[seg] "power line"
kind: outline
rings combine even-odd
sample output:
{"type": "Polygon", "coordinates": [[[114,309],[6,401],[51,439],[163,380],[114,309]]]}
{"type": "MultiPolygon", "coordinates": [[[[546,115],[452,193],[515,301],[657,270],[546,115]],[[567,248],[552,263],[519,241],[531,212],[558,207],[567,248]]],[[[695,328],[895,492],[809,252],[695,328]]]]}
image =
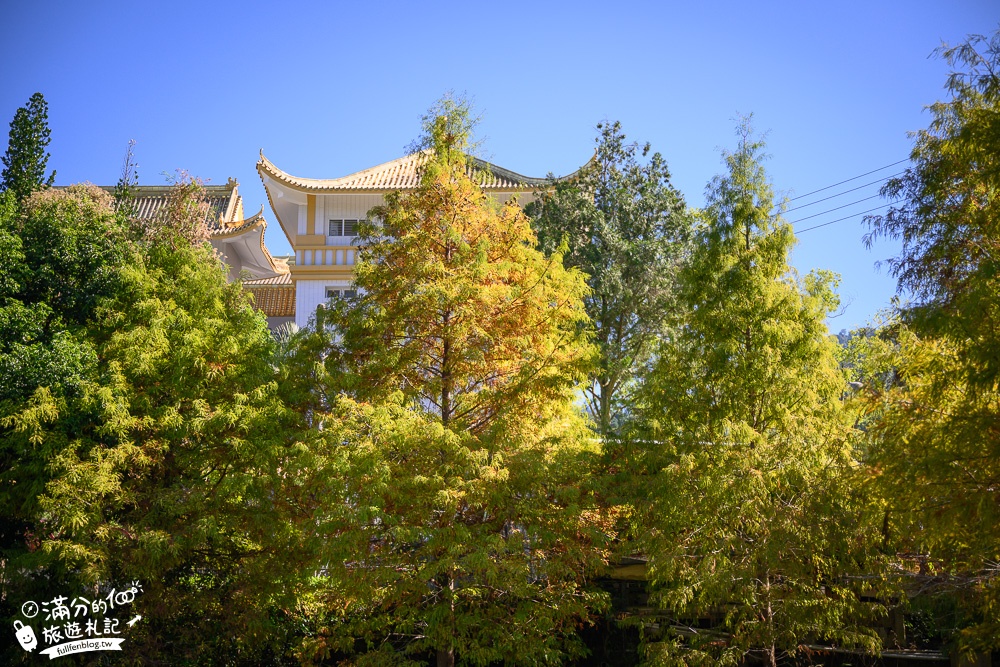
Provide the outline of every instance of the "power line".
{"type": "MultiPolygon", "coordinates": [[[[887,180],[903,174],[906,170],[896,173],[818,200],[786,210],[784,213],[797,210],[835,198],[887,180]]],[[[908,161],[907,158],[879,168],[788,200],[791,201],[822,192],[908,161]]],[[[801,230],[796,230],[795,234],[799,234],[863,215],[890,206],[896,202],[889,203],[820,224],[801,230]]],[[[882,196],[881,194],[878,194],[859,199],[852,202],[801,218],[790,223],[792,226],[808,220],[882,196]]]]}
{"type": "Polygon", "coordinates": [[[801,218],[791,223],[792,225],[817,217],[821,216],[834,211],[843,209],[868,200],[881,197],[880,193],[857,200],[844,205],[839,206],[801,218]]]}
{"type": "Polygon", "coordinates": [[[884,182],[890,179],[905,173],[905,171],[901,171],[886,177],[875,180],[860,186],[855,187],[836,194],[818,200],[785,210],[784,213],[788,213],[797,210],[841,196],[848,193],[856,191],[875,184],[884,182]]]}
{"type": "MultiPolygon", "coordinates": [[[[909,161],[909,157],[848,179],[843,180],[839,182],[787,200],[792,201],[813,195],[878,172],[893,166],[909,161]]],[[[815,201],[786,210],[782,214],[797,210],[838,197],[887,180],[905,173],[904,170],[876,180],[815,201]]],[[[898,202],[897,200],[888,203],[801,230],[795,230],[796,235],[809,231],[830,225],[878,210],[886,208],[898,202]]],[[[882,196],[881,194],[875,194],[855,201],[804,217],[788,224],[795,225],[808,220],[882,196]]]]}
{"type": "Polygon", "coordinates": [[[897,202],[891,202],[886,204],[853,214],[831,221],[823,223],[804,229],[795,231],[796,235],[846,220],[881,209],[891,206],[897,202]]]}
{"type": "Polygon", "coordinates": [[[838,186],[875,173],[896,165],[909,161],[909,157],[904,159],[890,164],[839,182],[787,200],[788,201],[794,201],[838,186]]]}

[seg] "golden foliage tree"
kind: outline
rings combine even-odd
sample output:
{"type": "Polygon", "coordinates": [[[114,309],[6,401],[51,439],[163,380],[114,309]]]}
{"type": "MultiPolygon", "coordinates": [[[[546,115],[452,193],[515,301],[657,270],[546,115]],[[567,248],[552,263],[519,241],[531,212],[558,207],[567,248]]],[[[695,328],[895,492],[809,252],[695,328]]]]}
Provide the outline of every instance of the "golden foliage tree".
{"type": "Polygon", "coordinates": [[[900,318],[898,383],[889,387],[872,386],[866,394],[873,415],[871,469],[891,511],[886,522],[906,552],[920,555],[924,567],[903,560],[909,590],[942,593],[959,604],[955,637],[963,650],[1000,650],[1000,466],[1000,244],[1000,30],[989,37],[979,35],[939,52],[955,68],[946,83],[952,98],[929,106],[933,118],[928,128],[916,133],[910,169],[884,186],[883,195],[899,199],[886,214],[868,218],[873,230],[867,241],[883,236],[902,242],[900,254],[889,261],[890,269],[911,299],[897,311],[900,318]]]}
{"type": "Polygon", "coordinates": [[[314,595],[323,612],[323,629],[303,646],[303,658],[321,658],[335,651],[354,654],[355,664],[407,664],[435,653],[438,664],[545,663],[580,653],[576,631],[603,598],[587,589],[586,573],[602,553],[590,520],[585,451],[596,446],[573,400],[593,353],[585,334],[584,276],[537,251],[529,222],[514,202],[499,203],[483,192],[465,156],[461,109],[433,120],[419,189],[389,195],[362,228],[361,260],[356,273],[358,297],[318,313],[315,331],[302,338],[298,356],[320,387],[312,406],[327,448],[322,469],[329,471],[321,522],[326,570],[314,595]]]}

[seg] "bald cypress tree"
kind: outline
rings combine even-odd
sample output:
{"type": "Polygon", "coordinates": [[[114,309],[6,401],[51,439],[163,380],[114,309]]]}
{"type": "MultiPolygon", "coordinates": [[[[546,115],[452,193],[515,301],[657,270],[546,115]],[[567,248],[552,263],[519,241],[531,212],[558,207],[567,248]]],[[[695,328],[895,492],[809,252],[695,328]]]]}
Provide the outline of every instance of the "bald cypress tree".
{"type": "MultiPolygon", "coordinates": [[[[184,221],[170,221],[158,235],[138,238],[113,209],[111,195],[91,185],[34,193],[16,211],[7,192],[0,196],[0,247],[8,264],[0,279],[0,616],[14,617],[23,602],[139,580],[146,591],[135,606],[144,623],[130,632],[129,650],[174,664],[261,664],[280,648],[290,602],[281,579],[299,572],[296,530],[278,518],[297,492],[285,493],[284,480],[298,480],[298,467],[290,458],[298,420],[278,395],[271,358],[273,343],[264,321],[237,284],[230,284],[208,245],[189,242],[184,221]]],[[[22,652],[0,648],[0,664],[12,664],[22,652]]],[[[185,197],[192,191],[181,185],[174,196],[185,197]]]]}
{"type": "Polygon", "coordinates": [[[866,558],[864,534],[855,533],[865,520],[866,507],[852,492],[843,475],[852,468],[851,421],[839,400],[845,384],[824,319],[836,304],[834,275],[824,271],[799,278],[787,263],[795,239],[790,225],[783,220],[762,164],[763,144],[744,121],[739,127],[739,148],[724,154],[727,172],[711,183],[693,257],[681,274],[680,311],[671,336],[664,340],[641,394],[642,427],[633,452],[644,479],[636,505],[651,566],[651,581],[662,610],[684,632],[671,633],[652,655],[664,660],[736,662],[754,655],[773,667],[783,655],[792,655],[806,639],[819,637],[872,650],[878,644],[874,632],[859,622],[867,611],[861,600],[862,589],[846,576],[866,558]]]}
{"type": "Polygon", "coordinates": [[[48,106],[42,94],[36,91],[31,97],[26,106],[19,108],[10,124],[9,140],[6,154],[1,159],[4,166],[0,183],[0,191],[12,191],[19,202],[36,190],[52,185],[55,175],[55,170],[45,177],[49,154],[46,149],[50,141],[50,132],[47,115],[48,106]]]}
{"type": "Polygon", "coordinates": [[[870,470],[890,508],[886,518],[888,532],[900,540],[902,554],[921,554],[932,566],[917,568],[904,560],[905,589],[945,597],[949,615],[955,649],[988,653],[1000,648],[1000,489],[1000,256],[1000,63],[1000,29],[989,36],[972,35],[960,44],[937,51],[953,69],[945,85],[951,97],[927,107],[932,116],[928,128],[915,133],[910,168],[882,188],[883,196],[897,200],[887,213],[869,218],[872,229],[868,242],[884,236],[900,243],[899,254],[887,263],[907,301],[897,309],[899,354],[893,361],[901,382],[888,387],[870,383],[863,394],[876,418],[872,425],[870,470]]]}
{"type": "Polygon", "coordinates": [[[528,219],[515,204],[495,202],[469,174],[463,108],[452,105],[447,115],[429,119],[427,156],[419,189],[390,194],[362,228],[357,298],[321,312],[311,337],[327,340],[326,347],[303,342],[301,376],[316,375],[319,396],[314,414],[327,444],[320,476],[329,486],[314,493],[325,502],[317,518],[326,576],[317,583],[315,615],[321,631],[304,642],[301,657],[322,662],[335,652],[353,653],[351,665],[415,665],[433,655],[437,665],[552,664],[579,656],[582,646],[576,632],[603,603],[604,595],[588,587],[587,578],[601,560],[603,537],[594,524],[593,500],[588,493],[588,459],[597,445],[574,404],[576,385],[583,379],[592,353],[584,327],[585,276],[537,250],[528,219]]]}

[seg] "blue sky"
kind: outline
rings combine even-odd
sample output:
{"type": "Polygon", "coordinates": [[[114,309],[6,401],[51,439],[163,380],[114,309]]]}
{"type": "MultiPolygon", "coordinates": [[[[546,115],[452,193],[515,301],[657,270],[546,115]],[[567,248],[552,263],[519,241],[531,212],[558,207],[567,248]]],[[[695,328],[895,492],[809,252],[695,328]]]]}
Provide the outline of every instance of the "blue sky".
{"type": "MultiPolygon", "coordinates": [[[[52,135],[50,168],[57,169],[57,183],[115,183],[128,139],[135,139],[141,182],[155,185],[179,167],[217,184],[236,176],[249,214],[267,202],[255,168],[259,148],[281,169],[308,178],[338,177],[398,157],[419,132],[419,116],[447,90],[466,93],[485,116],[479,130],[489,159],[525,175],[566,174],[590,159],[596,122],[617,118],[631,139],[648,142],[668,160],[675,184],[693,207],[703,204],[705,184],[722,169],[718,149],[734,145],[735,116],[753,112],[757,129],[768,132],[769,172],[777,190],[795,197],[909,157],[909,132],[928,125],[926,105],[944,97],[945,62],[927,57],[942,42],[957,43],[970,33],[990,33],[1000,24],[1000,5],[984,0],[807,3],[803,2],[431,3],[398,2],[226,3],[7,2],[0,23],[0,118],[5,124],[36,90],[47,96],[52,135]]],[[[833,330],[861,325],[895,293],[894,281],[873,265],[897,250],[884,242],[866,251],[860,216],[802,234],[792,261],[801,272],[824,267],[841,273],[845,313],[829,322],[833,330]]],[[[792,221],[876,194],[875,185],[787,214],[792,221]]],[[[798,223],[799,230],[883,203],[871,200],[798,223]]],[[[275,254],[289,253],[289,246],[268,208],[267,244],[275,254]]],[[[896,172],[888,169],[791,204],[800,205],[896,172]]]]}

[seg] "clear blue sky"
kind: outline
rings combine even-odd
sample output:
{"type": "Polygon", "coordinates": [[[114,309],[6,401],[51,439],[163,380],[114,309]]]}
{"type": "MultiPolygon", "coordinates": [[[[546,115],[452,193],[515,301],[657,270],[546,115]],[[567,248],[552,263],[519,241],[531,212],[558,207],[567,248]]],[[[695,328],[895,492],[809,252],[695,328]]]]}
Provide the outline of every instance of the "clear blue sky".
{"type": "MultiPolygon", "coordinates": [[[[1000,21],[1000,5],[993,0],[806,2],[428,3],[407,2],[223,3],[63,2],[3,0],[0,27],[0,115],[4,127],[35,90],[47,96],[52,133],[51,160],[59,185],[82,181],[114,184],[128,139],[135,139],[141,182],[156,185],[177,167],[218,184],[236,176],[249,214],[267,202],[255,168],[259,148],[283,170],[307,178],[337,177],[398,157],[419,132],[419,116],[448,89],[466,93],[484,114],[481,130],[488,158],[501,166],[532,176],[570,173],[591,156],[597,121],[619,119],[630,138],[649,142],[668,159],[675,184],[693,207],[703,204],[705,184],[721,169],[718,148],[734,146],[734,116],[753,112],[757,129],[768,131],[769,172],[777,189],[792,198],[908,157],[911,144],[906,132],[927,126],[926,105],[944,97],[945,63],[927,57],[943,41],[955,44],[970,33],[992,33],[1000,21]]],[[[895,282],[873,264],[896,251],[890,244],[864,249],[860,216],[801,235],[792,261],[800,271],[823,267],[841,273],[846,312],[829,323],[834,330],[861,325],[890,300],[895,282]]],[[[875,194],[874,186],[786,215],[792,221],[875,194]]],[[[267,244],[276,255],[291,251],[273,215],[267,207],[267,244]]],[[[872,200],[799,223],[801,229],[883,203],[872,200]]],[[[824,193],[829,195],[895,172],[887,170],[824,193]]]]}

